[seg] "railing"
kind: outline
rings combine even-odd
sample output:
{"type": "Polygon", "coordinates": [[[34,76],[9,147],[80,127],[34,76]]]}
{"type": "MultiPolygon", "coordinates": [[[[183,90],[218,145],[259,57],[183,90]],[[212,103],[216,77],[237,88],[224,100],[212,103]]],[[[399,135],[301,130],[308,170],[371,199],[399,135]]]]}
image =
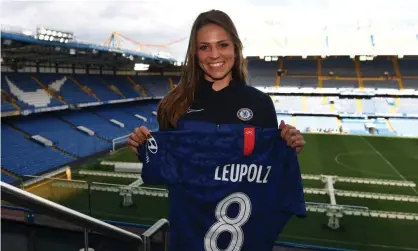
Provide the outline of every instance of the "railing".
{"type": "Polygon", "coordinates": [[[138,250],[150,251],[150,239],[158,233],[162,231],[164,233],[163,240],[163,245],[165,246],[165,250],[168,250],[168,236],[169,222],[165,219],[160,220],[152,226],[140,236],[135,234],[81,213],[58,204],[35,195],[3,182],[1,182],[1,196],[2,200],[31,209],[39,213],[43,213],[56,218],[67,221],[84,228],[84,240],[85,250],[88,251],[88,232],[89,230],[109,236],[113,237],[120,240],[130,242],[138,246],[138,250]]]}

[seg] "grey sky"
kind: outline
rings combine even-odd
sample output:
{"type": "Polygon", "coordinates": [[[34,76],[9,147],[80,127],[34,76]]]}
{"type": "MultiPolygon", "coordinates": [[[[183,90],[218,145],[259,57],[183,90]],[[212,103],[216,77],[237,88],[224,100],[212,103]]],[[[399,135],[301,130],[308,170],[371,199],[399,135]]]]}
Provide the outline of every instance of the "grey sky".
{"type": "MultiPolygon", "coordinates": [[[[213,0],[209,1],[183,0],[102,0],[75,1],[65,0],[43,1],[1,0],[1,24],[23,27],[34,31],[37,25],[58,29],[73,31],[78,39],[99,43],[103,42],[111,32],[117,31],[137,41],[144,43],[162,44],[189,36],[190,28],[194,19],[200,12],[212,9],[219,9],[228,13],[236,24],[241,36],[249,41],[252,36],[264,37],[264,35],[271,36],[272,32],[276,34],[320,32],[326,26],[329,31],[339,32],[354,31],[358,25],[366,29],[372,23],[372,29],[382,31],[388,31],[395,27],[399,29],[407,29],[418,34],[418,1],[414,0],[279,0],[213,0]]],[[[176,56],[182,58],[187,44],[187,40],[169,47],[169,50],[176,56]]],[[[134,48],[131,43],[125,41],[124,47],[134,48]]]]}

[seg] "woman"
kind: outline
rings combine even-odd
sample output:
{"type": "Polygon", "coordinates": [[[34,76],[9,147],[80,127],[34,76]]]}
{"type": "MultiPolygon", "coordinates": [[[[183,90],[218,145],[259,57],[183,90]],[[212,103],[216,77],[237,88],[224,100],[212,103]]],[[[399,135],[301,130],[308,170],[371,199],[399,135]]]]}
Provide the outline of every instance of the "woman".
{"type": "MultiPolygon", "coordinates": [[[[290,147],[295,148],[298,153],[303,149],[305,142],[303,137],[298,130],[282,121],[279,127],[273,101],[268,95],[246,84],[247,78],[247,73],[242,52],[243,46],[234,24],[228,15],[218,10],[212,10],[200,14],[195,21],[191,31],[187,53],[179,84],[165,96],[158,106],[157,115],[160,130],[185,129],[197,129],[197,124],[185,122],[193,121],[211,122],[217,124],[229,124],[244,123],[254,126],[268,128],[278,128],[282,129],[281,135],[290,147]]],[[[151,133],[144,125],[135,129],[128,138],[128,144],[131,150],[138,154],[137,147],[143,144],[151,133]]]]}

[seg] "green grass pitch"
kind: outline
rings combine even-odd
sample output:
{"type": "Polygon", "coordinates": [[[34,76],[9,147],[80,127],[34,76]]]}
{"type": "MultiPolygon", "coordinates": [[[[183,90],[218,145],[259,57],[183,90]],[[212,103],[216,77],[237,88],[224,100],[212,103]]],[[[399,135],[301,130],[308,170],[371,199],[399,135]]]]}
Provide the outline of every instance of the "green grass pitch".
{"type": "MultiPolygon", "coordinates": [[[[412,181],[418,184],[418,139],[340,135],[306,134],[305,138],[307,143],[305,149],[299,156],[300,165],[303,174],[324,174],[350,177],[387,179],[412,181]]],[[[328,219],[324,213],[309,213],[306,219],[293,218],[278,240],[307,244],[361,250],[418,250],[418,221],[370,218],[354,216],[344,216],[340,223],[341,229],[334,231],[323,226],[327,224],[328,219]]],[[[134,206],[127,208],[120,207],[121,197],[116,193],[92,191],[90,198],[86,191],[44,185],[30,189],[33,193],[38,194],[70,207],[99,218],[146,224],[153,224],[157,219],[168,216],[167,198],[140,196],[134,196],[134,206]]],[[[418,213],[418,203],[342,197],[336,196],[337,204],[360,206],[365,206],[372,210],[379,210],[418,213]]],[[[333,186],[338,189],[368,192],[385,193],[418,196],[418,188],[398,187],[345,183],[337,183],[333,186]]],[[[132,179],[81,176],[73,172],[73,180],[87,180],[97,182],[120,184],[130,184],[132,179]]],[[[123,149],[104,158],[105,160],[134,162],[138,160],[136,156],[127,149],[123,149]]],[[[318,202],[329,203],[329,195],[314,195],[306,194],[305,199],[309,202],[318,202]]],[[[304,180],[304,186],[312,188],[323,188],[321,181],[304,180]]],[[[86,168],[101,169],[96,164],[86,168]]],[[[109,167],[102,170],[108,171],[109,167]]]]}

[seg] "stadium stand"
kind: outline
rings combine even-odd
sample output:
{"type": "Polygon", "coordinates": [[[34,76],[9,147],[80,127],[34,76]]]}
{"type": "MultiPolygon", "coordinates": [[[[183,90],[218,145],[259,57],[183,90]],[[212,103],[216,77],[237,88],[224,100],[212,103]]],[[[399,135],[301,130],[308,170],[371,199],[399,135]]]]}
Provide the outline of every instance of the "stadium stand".
{"type": "Polygon", "coordinates": [[[416,98],[400,98],[399,101],[398,113],[409,114],[418,114],[418,99],[416,98]]]}
{"type": "Polygon", "coordinates": [[[1,175],[1,181],[5,182],[9,184],[10,184],[16,181],[15,179],[7,174],[2,172],[1,175]]]}
{"type": "Polygon", "coordinates": [[[277,61],[275,62],[269,62],[258,60],[253,60],[255,61],[250,60],[249,62],[248,60],[248,71],[250,72],[249,76],[250,75],[248,83],[251,84],[257,84],[257,86],[269,86],[274,85],[274,84],[276,80],[276,73],[278,68],[277,61]]]}
{"type": "Polygon", "coordinates": [[[67,121],[76,127],[83,126],[95,132],[95,134],[107,140],[112,140],[112,139],[126,135],[130,133],[127,129],[116,126],[118,125],[113,124],[108,120],[98,116],[93,113],[85,111],[81,111],[77,112],[74,112],[61,116],[63,120],[67,121]]]}
{"type": "Polygon", "coordinates": [[[164,76],[137,76],[133,78],[137,83],[138,83],[146,90],[147,94],[147,96],[154,97],[162,97],[166,95],[170,90],[170,86],[168,80],[168,78],[164,76]]]}
{"type": "Polygon", "coordinates": [[[344,132],[350,133],[363,135],[368,133],[366,129],[366,124],[370,121],[363,119],[351,119],[346,118],[342,119],[342,127],[344,132]]]}
{"type": "Polygon", "coordinates": [[[345,57],[343,58],[326,58],[326,59],[322,61],[322,75],[326,76],[330,75],[342,77],[356,77],[355,65],[352,59],[348,58],[349,57],[345,57]]]}
{"type": "Polygon", "coordinates": [[[70,153],[76,156],[83,157],[91,155],[109,148],[109,143],[101,140],[93,136],[89,135],[74,128],[70,125],[59,119],[48,115],[41,115],[43,116],[20,119],[12,122],[16,127],[32,135],[39,135],[51,141],[60,149],[70,153]]]}
{"type": "MultiPolygon", "coordinates": [[[[154,131],[158,130],[156,114],[158,100],[179,82],[178,68],[172,69],[169,74],[163,76],[159,70],[151,75],[137,74],[130,69],[115,69],[111,67],[103,69],[92,65],[92,72],[75,72],[82,69],[68,68],[62,71],[52,67],[49,72],[35,73],[39,67],[25,73],[25,69],[10,69],[2,73],[1,79],[2,97],[2,157],[2,182],[11,183],[17,181],[13,176],[41,175],[55,170],[98,153],[107,152],[113,148],[115,139],[122,138],[121,143],[134,128],[144,125],[154,131]]],[[[276,57],[277,61],[266,61],[259,57],[247,59],[250,76],[249,83],[269,93],[276,107],[278,123],[282,120],[304,132],[390,136],[418,137],[418,99],[415,92],[403,92],[407,90],[418,90],[418,62],[416,58],[379,57],[365,61],[347,56],[341,57],[310,57],[306,58],[301,57],[276,57]]],[[[340,155],[327,157],[338,159],[347,153],[337,153],[340,155]]],[[[362,154],[354,154],[356,158],[360,158],[362,154]]],[[[332,183],[332,177],[328,177],[328,183],[332,183]]],[[[155,59],[151,59],[151,64],[156,63],[155,59]]],[[[325,177],[313,177],[318,180],[325,177]]],[[[63,58],[69,57],[66,53],[63,58]]],[[[117,204],[118,210],[122,210],[117,204]]]]}
{"type": "Polygon", "coordinates": [[[418,119],[398,118],[390,118],[389,121],[397,135],[402,136],[418,137],[418,119]]]}
{"type": "Polygon", "coordinates": [[[1,130],[2,142],[1,147],[2,157],[1,155],[2,168],[3,168],[13,173],[21,176],[28,175],[37,175],[46,172],[70,162],[74,160],[74,158],[50,147],[44,146],[28,138],[26,138],[24,134],[12,128],[6,124],[2,123],[1,130]]]}
{"type": "Polygon", "coordinates": [[[92,90],[97,96],[100,100],[105,101],[123,99],[123,96],[114,91],[113,89],[104,82],[103,81],[100,76],[88,75],[84,75],[80,74],[78,75],[72,75],[73,78],[81,84],[81,85],[86,86],[92,90]]]}
{"type": "Polygon", "coordinates": [[[296,116],[296,123],[295,127],[304,132],[337,132],[338,130],[338,126],[337,121],[335,117],[311,116],[296,116]]]}

